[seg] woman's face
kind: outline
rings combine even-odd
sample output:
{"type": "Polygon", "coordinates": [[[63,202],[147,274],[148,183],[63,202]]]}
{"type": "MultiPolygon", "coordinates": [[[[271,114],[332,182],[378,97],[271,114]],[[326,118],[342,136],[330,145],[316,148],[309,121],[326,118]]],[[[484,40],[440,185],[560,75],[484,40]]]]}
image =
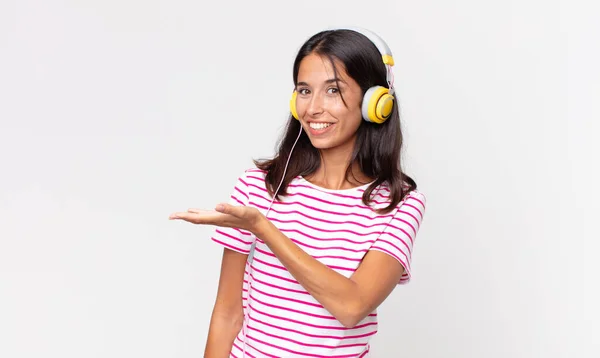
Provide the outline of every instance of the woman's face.
{"type": "Polygon", "coordinates": [[[341,62],[336,62],[337,74],[337,84],[333,68],[328,58],[314,54],[310,54],[301,61],[299,68],[296,91],[297,91],[296,109],[301,123],[313,146],[322,150],[343,147],[347,147],[352,150],[356,136],[356,132],[362,121],[361,107],[362,101],[362,91],[359,85],[351,78],[347,74],[341,62]],[[343,95],[346,104],[341,100],[340,91],[343,95]]]}

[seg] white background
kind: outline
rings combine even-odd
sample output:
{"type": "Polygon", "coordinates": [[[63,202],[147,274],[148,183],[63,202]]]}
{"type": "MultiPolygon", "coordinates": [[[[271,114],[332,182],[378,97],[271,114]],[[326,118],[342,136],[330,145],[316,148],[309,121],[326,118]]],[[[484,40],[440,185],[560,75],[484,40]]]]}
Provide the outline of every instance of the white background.
{"type": "Polygon", "coordinates": [[[365,1],[233,2],[100,0],[86,1],[1,0],[0,9],[0,357],[201,357],[218,280],[221,248],[208,239],[213,228],[166,220],[171,212],[194,207],[210,208],[227,198],[237,177],[256,158],[271,156],[288,114],[288,102],[292,89],[292,63],[298,48],[313,33],[332,26],[358,25],[379,33],[388,43],[396,58],[395,75],[406,139],[406,169],[428,198],[428,210],[415,246],[412,283],[398,288],[380,308],[381,325],[372,349],[375,357],[600,357],[598,231],[598,143],[600,83],[598,9],[571,1],[376,1],[367,6],[365,1]]]}

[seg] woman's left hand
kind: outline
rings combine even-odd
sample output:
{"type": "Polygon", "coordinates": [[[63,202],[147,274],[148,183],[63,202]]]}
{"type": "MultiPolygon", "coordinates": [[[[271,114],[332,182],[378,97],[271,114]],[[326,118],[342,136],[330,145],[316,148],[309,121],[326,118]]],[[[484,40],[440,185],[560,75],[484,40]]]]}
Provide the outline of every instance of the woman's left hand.
{"type": "Polygon", "coordinates": [[[254,207],[242,206],[235,206],[228,204],[218,204],[214,210],[190,209],[186,212],[178,212],[174,213],[169,216],[169,220],[183,220],[194,224],[211,225],[226,227],[236,228],[255,233],[261,221],[266,217],[254,207]]]}

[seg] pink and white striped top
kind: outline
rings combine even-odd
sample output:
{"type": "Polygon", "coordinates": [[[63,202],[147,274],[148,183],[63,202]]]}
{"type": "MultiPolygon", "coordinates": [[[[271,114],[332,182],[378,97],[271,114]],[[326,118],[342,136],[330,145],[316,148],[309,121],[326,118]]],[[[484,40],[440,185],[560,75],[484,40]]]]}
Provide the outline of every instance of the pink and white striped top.
{"type": "MultiPolygon", "coordinates": [[[[255,249],[246,269],[242,295],[245,319],[244,326],[235,339],[230,356],[234,358],[251,357],[368,357],[369,341],[378,330],[377,311],[373,312],[352,328],[346,328],[338,321],[295,280],[263,241],[246,231],[220,227],[215,230],[212,240],[228,248],[248,255],[255,240],[255,249]]],[[[376,250],[389,254],[400,262],[406,270],[398,284],[407,283],[411,276],[410,264],[413,245],[425,212],[425,197],[421,192],[413,191],[389,214],[381,215],[376,213],[362,203],[361,196],[368,185],[346,190],[332,190],[316,186],[299,176],[288,185],[288,195],[273,203],[268,218],[290,239],[313,257],[346,277],[350,277],[369,250],[376,250]]],[[[230,199],[232,205],[253,206],[265,214],[272,199],[265,189],[264,172],[255,167],[245,171],[238,179],[230,199]]],[[[374,192],[374,207],[385,207],[388,202],[389,191],[383,183],[374,192]]]]}

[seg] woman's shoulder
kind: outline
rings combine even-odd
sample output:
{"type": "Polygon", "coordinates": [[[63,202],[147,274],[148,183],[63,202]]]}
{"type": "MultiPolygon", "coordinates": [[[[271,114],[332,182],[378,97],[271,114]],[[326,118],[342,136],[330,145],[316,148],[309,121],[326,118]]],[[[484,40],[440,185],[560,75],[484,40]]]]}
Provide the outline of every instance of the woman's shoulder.
{"type": "Polygon", "coordinates": [[[264,182],[267,171],[261,169],[255,166],[249,166],[251,167],[246,167],[241,175],[243,178],[250,179],[259,180],[264,182]]]}
{"type": "MultiPolygon", "coordinates": [[[[427,198],[423,191],[416,189],[411,189],[411,185],[405,182],[402,187],[404,194],[402,198],[398,203],[396,207],[400,207],[412,201],[418,202],[421,206],[425,207],[426,202],[427,198]]],[[[378,187],[373,190],[373,194],[374,193],[378,192],[381,198],[385,198],[389,204],[391,200],[391,190],[390,186],[388,182],[383,182],[378,187]]]]}
{"type": "Polygon", "coordinates": [[[264,186],[266,171],[262,170],[256,166],[247,167],[242,169],[237,178],[237,182],[243,184],[247,188],[254,186],[264,186]]]}
{"type": "Polygon", "coordinates": [[[239,179],[243,179],[249,177],[259,177],[264,178],[267,173],[266,171],[261,169],[254,165],[255,166],[250,166],[244,167],[239,171],[238,176],[239,179]]]}
{"type": "Polygon", "coordinates": [[[403,201],[405,201],[409,199],[414,200],[418,200],[424,203],[422,204],[424,205],[426,201],[426,196],[423,191],[422,191],[418,189],[412,189],[405,194],[405,197],[403,201]]]}
{"type": "Polygon", "coordinates": [[[425,194],[421,190],[413,189],[407,192],[397,206],[399,210],[404,212],[409,211],[413,211],[419,215],[422,219],[425,213],[426,207],[426,203],[427,199],[425,194]]]}

